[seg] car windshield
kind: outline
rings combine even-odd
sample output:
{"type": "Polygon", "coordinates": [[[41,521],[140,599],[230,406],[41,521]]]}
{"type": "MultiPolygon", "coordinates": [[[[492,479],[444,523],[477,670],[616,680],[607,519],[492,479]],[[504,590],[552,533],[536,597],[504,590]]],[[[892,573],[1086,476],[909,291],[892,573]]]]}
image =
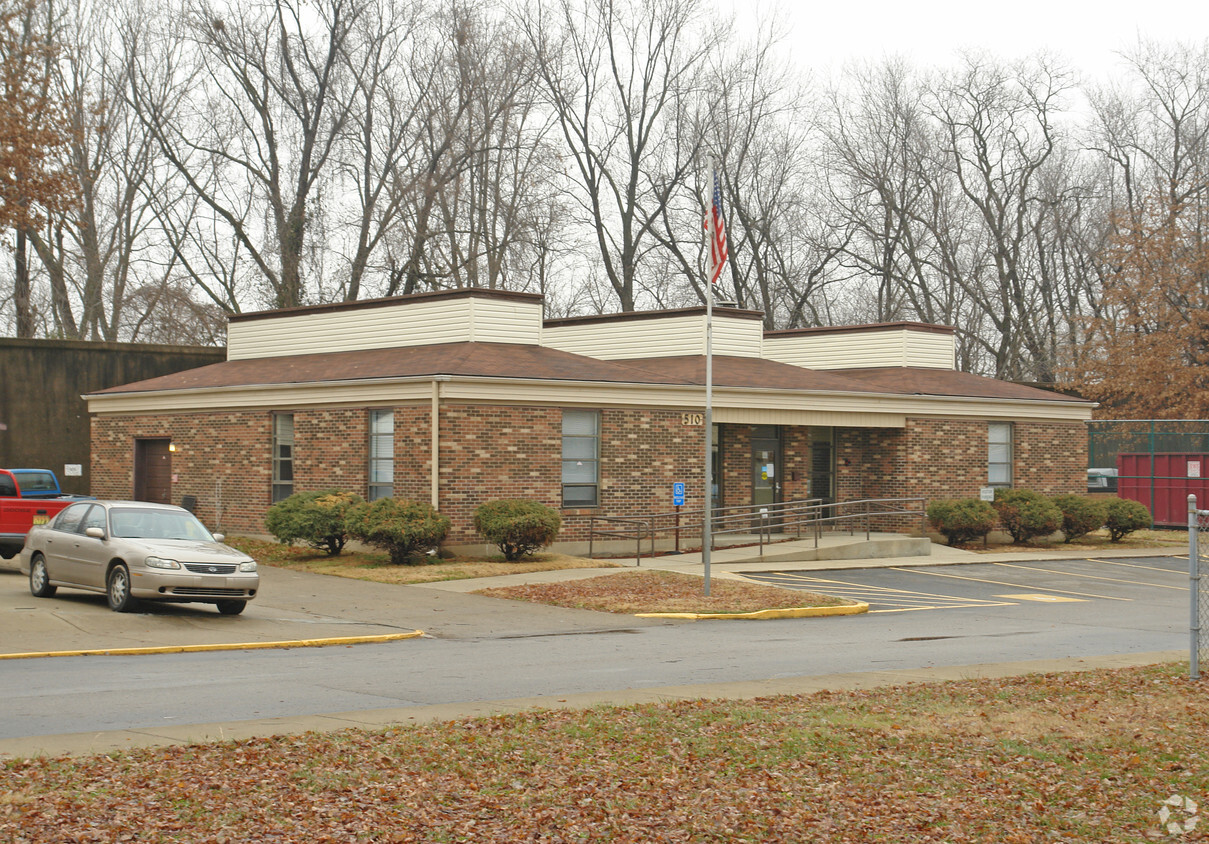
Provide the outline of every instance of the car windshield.
{"type": "Polygon", "coordinates": [[[112,534],[117,537],[132,538],[189,540],[213,541],[212,535],[196,518],[187,512],[136,508],[114,508],[109,511],[112,534]]]}

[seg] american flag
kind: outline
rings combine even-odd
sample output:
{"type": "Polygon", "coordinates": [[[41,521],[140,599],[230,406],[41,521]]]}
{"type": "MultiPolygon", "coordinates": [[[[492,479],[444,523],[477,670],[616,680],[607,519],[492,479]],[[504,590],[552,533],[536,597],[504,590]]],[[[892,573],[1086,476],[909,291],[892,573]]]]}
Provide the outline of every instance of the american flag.
{"type": "Polygon", "coordinates": [[[708,234],[710,279],[711,284],[717,283],[728,257],[728,252],[723,211],[720,181],[716,169],[713,174],[712,208],[707,210],[704,222],[704,228],[708,234]]]}

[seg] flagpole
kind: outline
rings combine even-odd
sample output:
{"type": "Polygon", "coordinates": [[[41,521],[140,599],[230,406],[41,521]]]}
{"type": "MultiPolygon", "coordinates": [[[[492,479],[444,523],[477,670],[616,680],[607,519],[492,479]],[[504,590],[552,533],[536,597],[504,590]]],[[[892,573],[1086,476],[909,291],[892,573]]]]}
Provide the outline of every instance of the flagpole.
{"type": "MultiPolygon", "coordinates": [[[[712,506],[713,469],[712,462],[712,325],[714,266],[709,266],[706,281],[705,370],[704,459],[704,503],[702,533],[702,557],[704,580],[704,595],[709,598],[711,587],[712,506]]],[[[712,209],[714,184],[717,177],[712,156],[709,160],[709,200],[705,206],[712,209]]],[[[712,229],[708,236],[713,237],[712,229]]]]}

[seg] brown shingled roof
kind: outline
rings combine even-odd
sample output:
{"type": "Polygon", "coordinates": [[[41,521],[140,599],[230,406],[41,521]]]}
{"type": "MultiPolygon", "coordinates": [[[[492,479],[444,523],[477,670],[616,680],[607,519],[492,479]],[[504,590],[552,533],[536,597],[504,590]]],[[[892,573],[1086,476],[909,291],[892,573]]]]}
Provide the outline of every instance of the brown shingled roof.
{"type": "MultiPolygon", "coordinates": [[[[713,383],[718,386],[815,391],[867,392],[869,388],[851,382],[839,373],[830,373],[759,358],[714,355],[713,360],[713,383]]],[[[704,355],[632,359],[617,361],[638,369],[667,376],[673,379],[675,383],[704,385],[704,355]]]]}
{"type": "Polygon", "coordinates": [[[880,367],[838,370],[828,370],[828,372],[859,383],[866,390],[874,392],[892,392],[908,394],[1043,401],[1082,402],[1086,400],[1041,389],[953,370],[898,367],[880,367]]]}
{"type": "Polygon", "coordinates": [[[390,379],[444,375],[482,377],[675,384],[676,379],[616,362],[599,360],[546,347],[515,344],[462,342],[454,343],[234,360],[98,391],[97,396],[120,393],[281,384],[293,384],[370,379],[390,379]]]}
{"type": "MultiPolygon", "coordinates": [[[[704,385],[704,357],[695,355],[606,361],[534,345],[462,342],[455,343],[233,360],[103,390],[94,395],[366,380],[451,376],[669,385],[704,385]]],[[[1070,397],[1034,388],[949,370],[896,367],[819,371],[759,358],[714,356],[712,377],[716,386],[779,390],[948,396],[1039,401],[1074,401],[1070,397]]]]}

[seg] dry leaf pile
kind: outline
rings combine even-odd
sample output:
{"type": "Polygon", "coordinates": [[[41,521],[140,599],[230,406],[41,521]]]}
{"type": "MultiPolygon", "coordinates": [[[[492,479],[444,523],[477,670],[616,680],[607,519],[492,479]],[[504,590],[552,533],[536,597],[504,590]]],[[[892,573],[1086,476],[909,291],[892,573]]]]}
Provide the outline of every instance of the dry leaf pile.
{"type": "Polygon", "coordinates": [[[484,589],[475,594],[575,608],[618,613],[742,613],[771,609],[841,605],[852,603],[845,600],[806,591],[788,589],[721,578],[711,578],[710,597],[703,596],[703,578],[676,572],[631,570],[587,579],[484,589]]]}
{"type": "Polygon", "coordinates": [[[584,711],[548,711],[374,732],[353,731],[136,751],[110,756],[9,761],[0,770],[0,840],[7,842],[520,842],[1066,842],[1205,841],[1202,828],[1175,839],[1161,828],[1158,813],[1167,797],[1182,795],[1209,806],[1209,732],[1206,728],[1206,685],[1185,680],[1178,665],[1153,668],[972,681],[733,702],[703,701],[584,711]]]}

